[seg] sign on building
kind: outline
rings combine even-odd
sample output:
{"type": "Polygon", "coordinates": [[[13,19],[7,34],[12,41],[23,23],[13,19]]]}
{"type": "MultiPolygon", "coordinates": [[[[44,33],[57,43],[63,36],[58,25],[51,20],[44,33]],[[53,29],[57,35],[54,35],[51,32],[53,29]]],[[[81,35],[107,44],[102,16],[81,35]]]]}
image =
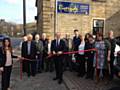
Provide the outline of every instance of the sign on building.
{"type": "Polygon", "coordinates": [[[89,11],[90,7],[89,4],[79,3],[70,2],[66,2],[58,1],[57,4],[57,12],[60,13],[73,14],[80,14],[89,15],[89,11]]]}

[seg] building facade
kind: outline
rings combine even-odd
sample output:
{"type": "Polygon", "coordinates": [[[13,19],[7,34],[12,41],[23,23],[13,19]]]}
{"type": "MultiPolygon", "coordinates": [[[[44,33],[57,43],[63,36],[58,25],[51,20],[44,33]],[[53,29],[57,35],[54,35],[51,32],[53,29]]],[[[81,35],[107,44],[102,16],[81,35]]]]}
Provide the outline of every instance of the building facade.
{"type": "Polygon", "coordinates": [[[14,36],[15,34],[16,28],[16,24],[11,22],[7,22],[3,19],[0,19],[0,34],[6,34],[4,35],[14,36]]]}
{"type": "Polygon", "coordinates": [[[54,33],[57,32],[61,32],[63,37],[64,36],[66,32],[70,33],[72,37],[74,29],[78,29],[80,33],[80,34],[85,35],[83,34],[90,33],[95,34],[98,32],[103,33],[106,37],[109,30],[113,30],[115,32],[115,36],[120,36],[120,20],[119,22],[120,16],[120,0],[36,0],[36,4],[37,10],[38,11],[36,21],[37,19],[37,29],[39,33],[43,33],[44,32],[50,35],[54,36],[54,33]]]}

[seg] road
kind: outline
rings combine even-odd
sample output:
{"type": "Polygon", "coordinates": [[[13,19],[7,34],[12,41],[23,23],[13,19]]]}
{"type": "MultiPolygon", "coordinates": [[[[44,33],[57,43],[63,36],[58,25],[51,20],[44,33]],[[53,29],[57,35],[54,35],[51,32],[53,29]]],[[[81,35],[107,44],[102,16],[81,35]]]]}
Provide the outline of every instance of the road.
{"type": "Polygon", "coordinates": [[[15,48],[19,46],[22,40],[21,38],[11,38],[12,47],[15,48]]]}

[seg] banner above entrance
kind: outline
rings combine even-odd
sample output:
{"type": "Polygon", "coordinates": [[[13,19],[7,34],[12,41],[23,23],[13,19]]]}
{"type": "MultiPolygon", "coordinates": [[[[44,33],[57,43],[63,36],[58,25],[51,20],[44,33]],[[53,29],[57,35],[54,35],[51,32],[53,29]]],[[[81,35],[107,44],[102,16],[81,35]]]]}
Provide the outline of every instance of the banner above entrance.
{"type": "Polygon", "coordinates": [[[57,12],[60,13],[74,14],[82,14],[89,15],[89,11],[90,7],[89,4],[78,3],[70,2],[66,2],[58,1],[57,4],[57,12]]]}

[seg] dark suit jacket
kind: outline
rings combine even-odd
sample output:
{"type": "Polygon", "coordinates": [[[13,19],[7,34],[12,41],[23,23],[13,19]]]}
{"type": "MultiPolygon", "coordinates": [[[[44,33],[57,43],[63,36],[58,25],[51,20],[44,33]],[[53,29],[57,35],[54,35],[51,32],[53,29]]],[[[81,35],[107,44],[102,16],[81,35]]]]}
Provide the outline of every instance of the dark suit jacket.
{"type": "MultiPolygon", "coordinates": [[[[4,47],[0,47],[0,67],[4,67],[6,62],[6,53],[4,53],[3,48],[4,47]]],[[[19,56],[14,56],[12,52],[11,55],[12,58],[16,58],[19,56]]],[[[12,60],[13,63],[13,59],[12,60]]]]}
{"type": "Polygon", "coordinates": [[[65,50],[66,46],[65,48],[65,42],[62,40],[60,40],[59,45],[57,48],[56,41],[57,40],[53,40],[51,45],[51,49],[52,53],[54,50],[56,53],[60,51],[65,52],[66,48],[65,50]]]}
{"type": "Polygon", "coordinates": [[[35,59],[36,51],[36,46],[34,41],[31,41],[30,54],[29,56],[28,53],[28,42],[26,41],[27,42],[23,42],[22,45],[21,53],[22,57],[30,59],[35,59]]]}
{"type": "Polygon", "coordinates": [[[43,43],[40,39],[38,42],[34,41],[35,42],[36,50],[37,54],[42,54],[43,52],[44,46],[43,48],[43,43]]]}
{"type": "Polygon", "coordinates": [[[73,46],[73,50],[76,51],[78,50],[78,46],[80,45],[81,41],[82,40],[78,37],[74,36],[73,39],[73,43],[72,44],[73,46]]]}
{"type": "Polygon", "coordinates": [[[46,47],[48,43],[48,39],[42,40],[44,39],[39,39],[42,41],[43,45],[43,57],[46,57],[47,55],[46,51],[46,47]]]}

